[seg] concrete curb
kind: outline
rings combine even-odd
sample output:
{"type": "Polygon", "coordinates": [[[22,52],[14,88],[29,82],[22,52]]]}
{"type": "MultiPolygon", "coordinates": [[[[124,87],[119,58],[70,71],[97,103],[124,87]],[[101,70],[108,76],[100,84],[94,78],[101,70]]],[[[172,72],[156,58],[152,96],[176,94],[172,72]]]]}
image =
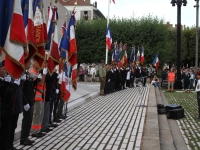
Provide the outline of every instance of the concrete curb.
{"type": "MultiPolygon", "coordinates": [[[[99,95],[100,92],[96,92],[88,94],[82,96],[82,97],[76,99],[71,102],[68,103],[68,111],[70,111],[82,105],[87,101],[91,100],[99,95]]],[[[15,141],[19,139],[20,139],[21,134],[21,130],[16,132],[15,131],[15,135],[14,139],[15,141]]]]}
{"type": "Polygon", "coordinates": [[[149,99],[148,106],[147,114],[146,119],[145,125],[143,138],[143,142],[142,149],[145,150],[160,150],[160,146],[159,131],[158,117],[157,110],[157,105],[155,93],[155,89],[154,86],[150,85],[149,99]]]}

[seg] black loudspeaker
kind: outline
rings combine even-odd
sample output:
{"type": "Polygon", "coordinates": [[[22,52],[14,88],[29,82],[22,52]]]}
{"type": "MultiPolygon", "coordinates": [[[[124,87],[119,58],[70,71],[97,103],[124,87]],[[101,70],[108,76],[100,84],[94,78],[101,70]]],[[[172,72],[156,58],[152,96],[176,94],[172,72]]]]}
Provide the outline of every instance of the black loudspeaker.
{"type": "Polygon", "coordinates": [[[166,110],[163,104],[157,104],[157,110],[158,114],[165,114],[166,112],[166,110]]]}
{"type": "Polygon", "coordinates": [[[157,108],[158,115],[159,114],[165,114],[166,113],[166,109],[164,108],[159,108],[161,109],[157,108]]]}
{"type": "Polygon", "coordinates": [[[173,104],[169,104],[165,107],[166,109],[166,111],[170,111],[170,110],[182,108],[182,106],[181,105],[173,104]]]}
{"type": "Polygon", "coordinates": [[[180,108],[176,109],[173,109],[166,112],[166,114],[168,119],[176,119],[174,120],[180,119],[184,117],[184,108],[180,108]]]}

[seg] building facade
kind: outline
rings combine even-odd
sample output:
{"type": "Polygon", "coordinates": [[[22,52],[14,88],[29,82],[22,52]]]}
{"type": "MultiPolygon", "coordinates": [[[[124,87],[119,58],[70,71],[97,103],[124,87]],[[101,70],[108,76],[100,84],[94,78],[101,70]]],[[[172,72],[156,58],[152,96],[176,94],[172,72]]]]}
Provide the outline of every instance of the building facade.
{"type": "Polygon", "coordinates": [[[75,10],[76,14],[75,13],[76,20],[93,20],[102,18],[105,19],[105,17],[97,7],[97,2],[96,2],[93,4],[92,5],[90,0],[59,0],[59,1],[69,12],[69,14],[71,14],[74,8],[74,3],[77,2],[77,5],[75,10]]]}

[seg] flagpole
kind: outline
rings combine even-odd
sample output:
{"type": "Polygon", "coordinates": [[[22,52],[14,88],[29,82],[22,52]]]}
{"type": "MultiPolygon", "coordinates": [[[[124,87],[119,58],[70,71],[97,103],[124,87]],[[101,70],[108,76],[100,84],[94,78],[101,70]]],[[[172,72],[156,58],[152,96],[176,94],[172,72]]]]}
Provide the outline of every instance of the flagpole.
{"type": "MultiPolygon", "coordinates": [[[[110,8],[110,0],[108,0],[108,10],[107,23],[107,29],[109,24],[110,8]]],[[[105,61],[107,65],[108,61],[108,47],[106,45],[106,61],[105,61]]]]}

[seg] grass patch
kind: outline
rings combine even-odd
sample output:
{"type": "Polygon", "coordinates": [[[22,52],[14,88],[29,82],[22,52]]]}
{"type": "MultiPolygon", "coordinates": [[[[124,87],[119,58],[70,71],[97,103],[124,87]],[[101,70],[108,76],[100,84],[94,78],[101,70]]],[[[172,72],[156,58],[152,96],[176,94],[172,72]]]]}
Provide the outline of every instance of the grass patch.
{"type": "Polygon", "coordinates": [[[184,133],[183,136],[184,137],[188,139],[188,143],[187,143],[190,147],[192,149],[200,149],[200,120],[195,119],[198,117],[198,113],[197,98],[196,93],[175,92],[174,92],[164,92],[165,95],[170,105],[171,104],[177,104],[182,105],[185,111],[185,118],[178,120],[177,123],[178,121],[180,125],[179,127],[183,132],[184,133]],[[199,141],[199,145],[198,143],[199,141]]]}

